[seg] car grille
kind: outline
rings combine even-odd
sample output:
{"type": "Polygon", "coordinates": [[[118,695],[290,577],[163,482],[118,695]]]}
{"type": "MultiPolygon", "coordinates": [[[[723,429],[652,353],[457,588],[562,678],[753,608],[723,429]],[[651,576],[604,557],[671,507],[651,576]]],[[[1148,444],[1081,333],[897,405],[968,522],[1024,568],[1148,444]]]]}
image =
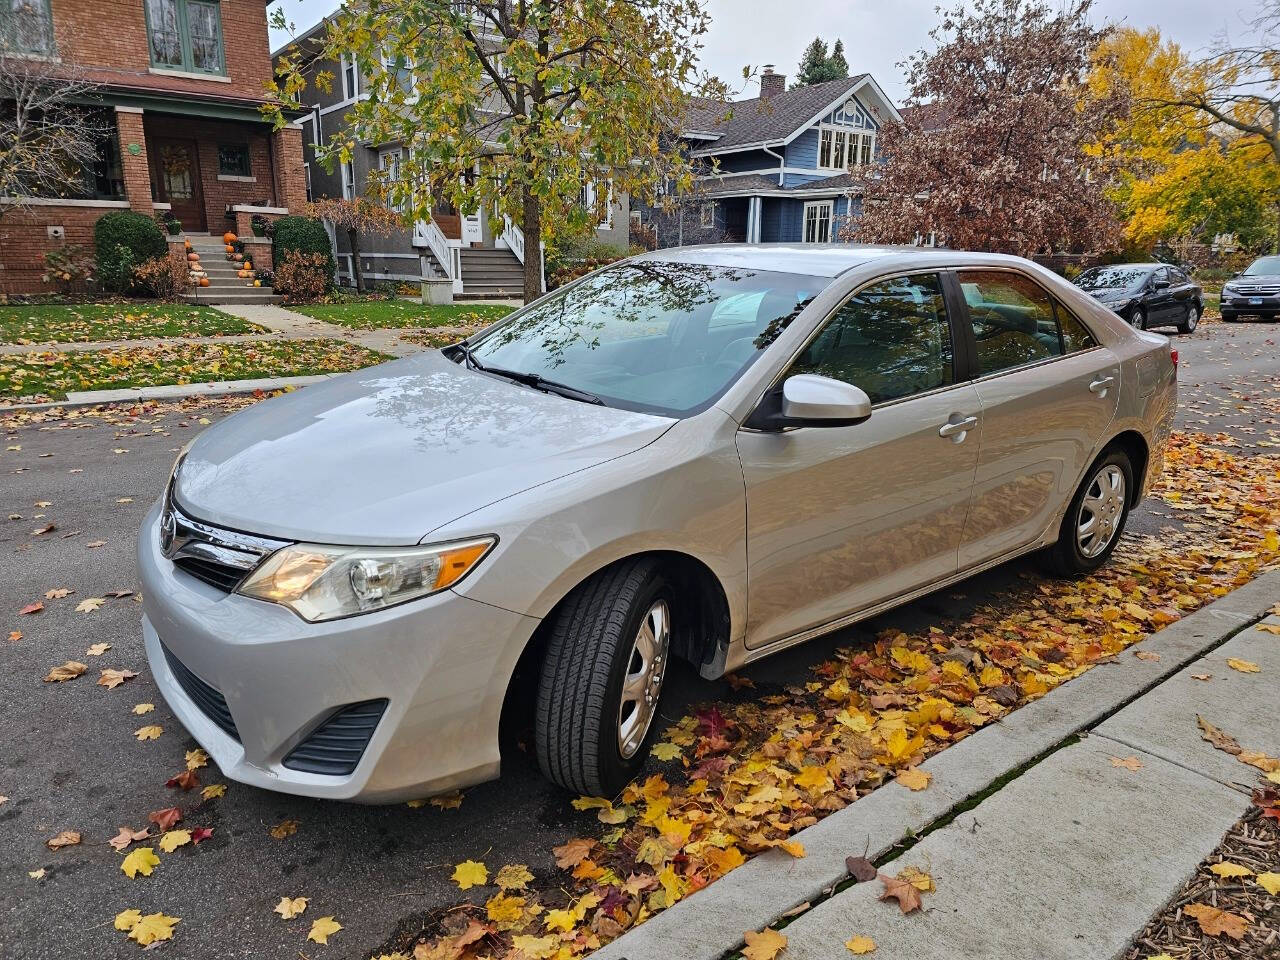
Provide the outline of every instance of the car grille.
{"type": "Polygon", "coordinates": [[[180,569],[203,582],[223,592],[230,593],[268,555],[283,546],[286,542],[217,527],[191,517],[178,507],[171,492],[166,497],[161,519],[160,534],[162,552],[180,569]]]}
{"type": "Polygon", "coordinates": [[[340,708],[295,747],[282,762],[285,767],[304,772],[338,776],[353,773],[388,703],[385,698],[353,704],[340,708]]]}
{"type": "Polygon", "coordinates": [[[1280,294],[1280,284],[1270,283],[1262,284],[1237,285],[1233,287],[1231,293],[1241,296],[1267,296],[1280,294]]]}
{"type": "Polygon", "coordinates": [[[224,697],[218,690],[195,675],[162,643],[162,650],[176,681],[183,691],[210,720],[228,735],[239,742],[239,734],[224,697]]]}

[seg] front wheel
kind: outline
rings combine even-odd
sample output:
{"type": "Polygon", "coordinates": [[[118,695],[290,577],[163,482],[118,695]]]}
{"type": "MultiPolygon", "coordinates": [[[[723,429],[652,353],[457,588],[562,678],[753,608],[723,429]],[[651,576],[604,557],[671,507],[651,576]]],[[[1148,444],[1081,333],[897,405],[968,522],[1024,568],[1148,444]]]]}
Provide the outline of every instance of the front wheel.
{"type": "Polygon", "coordinates": [[[1106,562],[1118,543],[1128,516],[1134,479],[1132,466],[1127,455],[1122,450],[1114,449],[1103,453],[1090,468],[1070,504],[1060,528],[1058,541],[1045,552],[1044,559],[1050,572],[1060,576],[1076,576],[1091,572],[1106,562]]]}
{"type": "Polygon", "coordinates": [[[675,606],[673,591],[654,560],[623,561],[592,576],[566,598],[548,622],[548,643],[537,695],[535,728],[538,762],[545,776],[564,788],[591,796],[614,797],[639,771],[647,756],[670,654],[675,606]]]}
{"type": "Polygon", "coordinates": [[[1193,302],[1188,308],[1186,317],[1178,326],[1178,331],[1183,334],[1188,334],[1194,332],[1198,325],[1202,312],[1200,304],[1193,302]]]}

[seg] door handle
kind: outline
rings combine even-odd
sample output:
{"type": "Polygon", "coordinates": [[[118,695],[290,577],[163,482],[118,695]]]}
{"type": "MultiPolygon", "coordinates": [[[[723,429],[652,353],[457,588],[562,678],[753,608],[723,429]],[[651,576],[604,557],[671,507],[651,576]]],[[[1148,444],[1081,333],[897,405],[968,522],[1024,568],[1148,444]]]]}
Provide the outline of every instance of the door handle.
{"type": "Polygon", "coordinates": [[[938,433],[941,438],[953,438],[956,443],[962,442],[967,432],[977,426],[979,420],[975,415],[956,421],[950,421],[940,426],[938,433]]]}
{"type": "Polygon", "coordinates": [[[1114,384],[1115,380],[1114,376],[1103,376],[1092,381],[1089,385],[1089,390],[1101,397],[1105,397],[1110,387],[1114,384]]]}

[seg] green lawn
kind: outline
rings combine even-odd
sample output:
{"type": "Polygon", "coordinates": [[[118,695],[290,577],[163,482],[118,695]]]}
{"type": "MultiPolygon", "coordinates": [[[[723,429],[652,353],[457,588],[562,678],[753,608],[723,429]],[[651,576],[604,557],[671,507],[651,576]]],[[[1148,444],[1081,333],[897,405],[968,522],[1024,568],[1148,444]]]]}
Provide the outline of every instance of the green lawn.
{"type": "Polygon", "coordinates": [[[68,391],[78,391],[284,376],[299,376],[350,371],[392,359],[384,354],[336,339],[221,344],[217,343],[166,344],[158,347],[137,347],[60,353],[49,351],[0,356],[0,401],[34,402],[65,399],[68,391]]]}
{"type": "Polygon", "coordinates": [[[119,304],[32,305],[0,306],[0,342],[22,344],[32,343],[105,341],[161,337],[195,337],[266,332],[261,327],[205,306],[170,304],[119,304]]]}
{"type": "Polygon", "coordinates": [[[511,312],[514,308],[503,305],[474,305],[468,304],[424,305],[402,300],[369,300],[329,304],[292,305],[289,309],[316,319],[357,329],[454,326],[463,327],[480,327],[489,325],[511,312]]]}

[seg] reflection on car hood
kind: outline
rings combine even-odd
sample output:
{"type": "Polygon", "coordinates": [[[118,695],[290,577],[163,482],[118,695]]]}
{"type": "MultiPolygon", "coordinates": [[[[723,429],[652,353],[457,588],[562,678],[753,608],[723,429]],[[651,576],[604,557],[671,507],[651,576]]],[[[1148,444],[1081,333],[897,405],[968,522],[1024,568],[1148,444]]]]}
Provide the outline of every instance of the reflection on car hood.
{"type": "Polygon", "coordinates": [[[1097,299],[1105,301],[1131,299],[1136,295],[1132,290],[1101,287],[1096,288],[1081,288],[1097,299]]]}
{"type": "Polygon", "coordinates": [[[471,511],[534,486],[639,449],[663,434],[674,420],[588,404],[540,392],[458,366],[435,350],[326,381],[255,405],[209,428],[192,445],[177,478],[176,495],[181,506],[197,518],[235,529],[281,538],[336,543],[415,544],[432,530],[471,511]]]}

